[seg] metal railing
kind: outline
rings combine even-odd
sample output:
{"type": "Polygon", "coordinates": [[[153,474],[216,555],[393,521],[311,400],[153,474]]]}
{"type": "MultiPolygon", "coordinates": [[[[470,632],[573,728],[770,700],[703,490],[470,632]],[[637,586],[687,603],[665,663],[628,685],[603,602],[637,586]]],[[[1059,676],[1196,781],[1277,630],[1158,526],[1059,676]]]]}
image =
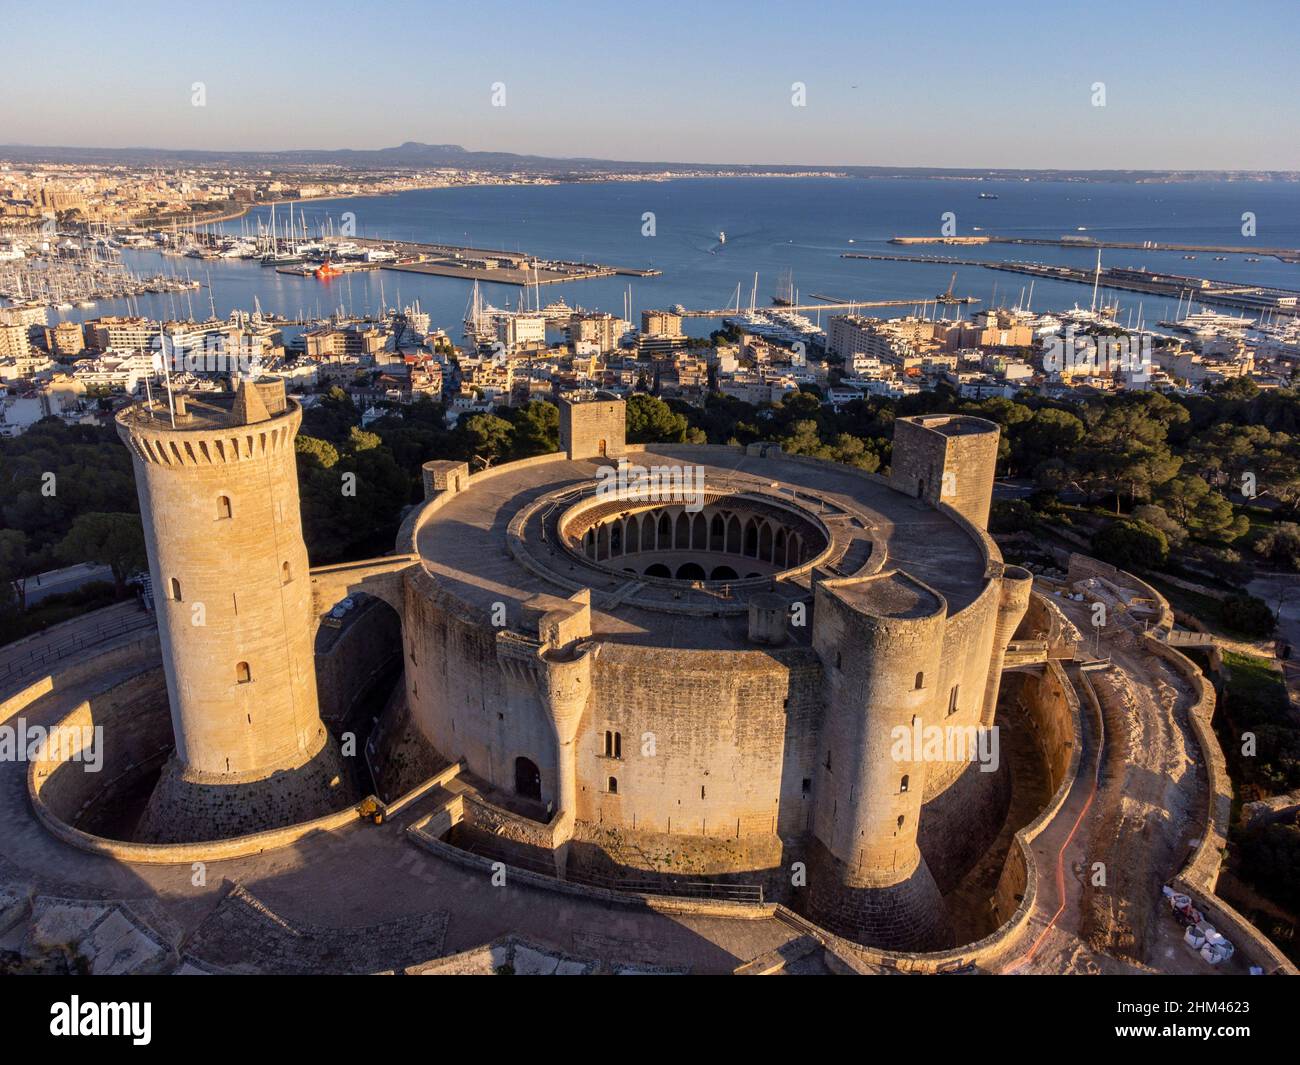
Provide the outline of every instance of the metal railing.
{"type": "Polygon", "coordinates": [[[155,615],[143,610],[120,620],[54,643],[48,643],[16,656],[6,656],[9,660],[0,666],[0,685],[40,671],[44,666],[67,657],[79,651],[99,645],[115,637],[155,626],[155,615]]]}
{"type": "MultiPolygon", "coordinates": [[[[671,878],[659,880],[609,877],[593,873],[566,872],[566,881],[623,893],[707,899],[761,904],[763,900],[763,888],[761,884],[733,884],[671,878]]],[[[538,858],[512,853],[477,840],[461,848],[471,853],[558,880],[553,862],[538,858]]]]}

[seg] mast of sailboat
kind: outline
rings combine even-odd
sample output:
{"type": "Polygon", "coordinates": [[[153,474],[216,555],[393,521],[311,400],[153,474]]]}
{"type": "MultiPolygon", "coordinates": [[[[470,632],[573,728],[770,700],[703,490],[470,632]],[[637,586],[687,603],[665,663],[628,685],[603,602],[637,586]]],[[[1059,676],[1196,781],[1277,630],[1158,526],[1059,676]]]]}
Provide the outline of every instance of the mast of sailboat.
{"type": "Polygon", "coordinates": [[[1098,247],[1097,256],[1097,262],[1094,277],[1094,284],[1091,309],[1095,314],[1096,308],[1099,282],[1101,270],[1101,249],[1098,247]]]}

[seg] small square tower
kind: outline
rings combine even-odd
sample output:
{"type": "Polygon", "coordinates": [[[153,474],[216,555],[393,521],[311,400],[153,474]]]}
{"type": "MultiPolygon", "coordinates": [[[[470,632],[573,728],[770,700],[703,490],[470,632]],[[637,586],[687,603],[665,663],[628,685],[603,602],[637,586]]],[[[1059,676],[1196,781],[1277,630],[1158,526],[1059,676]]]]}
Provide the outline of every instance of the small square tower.
{"type": "Polygon", "coordinates": [[[967,415],[940,414],[897,418],[894,425],[890,485],[897,490],[935,505],[942,502],[952,507],[981,529],[987,529],[1001,429],[997,423],[967,415]]]}
{"type": "Polygon", "coordinates": [[[559,433],[561,450],[569,460],[604,457],[617,458],[626,454],[626,406],[623,400],[588,400],[575,397],[562,397],[559,401],[560,420],[559,433]]]}

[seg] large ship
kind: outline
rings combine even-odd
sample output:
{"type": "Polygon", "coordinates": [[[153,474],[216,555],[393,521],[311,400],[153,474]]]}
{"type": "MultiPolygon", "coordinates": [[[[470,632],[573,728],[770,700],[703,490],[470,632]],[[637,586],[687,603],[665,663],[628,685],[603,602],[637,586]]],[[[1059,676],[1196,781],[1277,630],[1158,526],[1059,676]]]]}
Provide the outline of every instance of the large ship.
{"type": "Polygon", "coordinates": [[[1185,314],[1181,319],[1159,322],[1162,326],[1198,336],[1226,335],[1241,334],[1256,324],[1254,319],[1224,314],[1202,307],[1199,312],[1185,314]]]}
{"type": "Polygon", "coordinates": [[[341,275],[343,271],[333,265],[332,261],[327,260],[314,270],[315,277],[322,280],[341,275]]]}

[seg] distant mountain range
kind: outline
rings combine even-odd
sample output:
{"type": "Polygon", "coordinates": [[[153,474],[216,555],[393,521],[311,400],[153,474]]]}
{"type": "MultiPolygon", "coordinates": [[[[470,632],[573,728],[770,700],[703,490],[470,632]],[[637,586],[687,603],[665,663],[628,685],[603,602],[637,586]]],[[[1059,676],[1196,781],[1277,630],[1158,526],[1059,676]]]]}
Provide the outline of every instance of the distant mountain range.
{"type": "Polygon", "coordinates": [[[673,161],[633,161],[590,158],[564,158],[470,150],[456,144],[428,144],[410,141],[394,147],[370,150],[344,149],[311,149],[272,151],[226,151],[144,148],[96,148],[61,146],[0,145],[0,158],[15,162],[152,166],[180,166],[273,169],[340,167],[354,170],[451,168],[480,170],[499,173],[518,171],[553,177],[592,177],[599,174],[653,174],[671,170],[701,173],[795,173],[817,170],[852,176],[1008,180],[1067,180],[1113,182],[1171,182],[1195,180],[1300,181],[1300,171],[1069,170],[856,166],[829,164],[784,165],[772,164],[714,164],[673,161]]]}

